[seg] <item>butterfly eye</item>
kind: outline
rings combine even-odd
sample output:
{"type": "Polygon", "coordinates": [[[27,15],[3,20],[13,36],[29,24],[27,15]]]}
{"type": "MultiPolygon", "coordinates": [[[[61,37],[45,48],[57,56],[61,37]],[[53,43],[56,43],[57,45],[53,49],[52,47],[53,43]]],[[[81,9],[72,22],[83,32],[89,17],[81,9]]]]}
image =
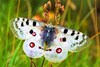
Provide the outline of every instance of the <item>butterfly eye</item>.
{"type": "Polygon", "coordinates": [[[62,51],[62,49],[61,48],[57,48],[56,51],[59,55],[62,51]]]}
{"type": "Polygon", "coordinates": [[[32,41],[29,45],[31,48],[35,47],[35,45],[32,41]]]}

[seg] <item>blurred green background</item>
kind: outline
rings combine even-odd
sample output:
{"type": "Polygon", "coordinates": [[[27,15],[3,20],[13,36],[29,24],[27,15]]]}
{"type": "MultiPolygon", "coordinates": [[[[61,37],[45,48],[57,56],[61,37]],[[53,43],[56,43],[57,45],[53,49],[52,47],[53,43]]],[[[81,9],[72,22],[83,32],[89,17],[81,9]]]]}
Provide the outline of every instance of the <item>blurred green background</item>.
{"type": "MultiPolygon", "coordinates": [[[[65,17],[66,16],[64,24],[67,28],[72,28],[70,29],[78,30],[86,34],[90,37],[89,43],[87,44],[91,45],[87,48],[79,52],[73,53],[69,53],[68,57],[63,62],[59,63],[51,63],[46,60],[44,62],[43,67],[51,67],[52,64],[52,67],[100,67],[100,34],[99,36],[95,38],[90,38],[93,37],[96,33],[97,35],[99,30],[100,32],[100,21],[100,16],[99,11],[100,13],[99,5],[98,7],[98,13],[96,17],[95,8],[96,9],[95,5],[98,5],[94,2],[97,0],[61,0],[61,3],[65,6],[66,6],[67,4],[68,11],[65,7],[66,13],[65,17]],[[68,1],[70,1],[72,2],[68,5],[68,1]],[[96,19],[97,17],[98,20],[98,22],[96,19]]],[[[30,60],[24,53],[22,49],[22,43],[24,42],[16,38],[15,37],[12,33],[9,27],[10,27],[10,20],[17,17],[20,17],[33,18],[41,20],[39,21],[43,20],[43,4],[47,3],[48,0],[0,0],[0,67],[30,67],[30,60]]],[[[43,57],[37,59],[33,59],[33,60],[37,67],[41,67],[41,66],[43,62],[43,57]]],[[[54,9],[54,0],[51,0],[52,4],[52,8],[50,14],[51,15],[50,19],[52,22],[55,7],[54,9]]],[[[98,0],[99,3],[98,4],[100,3],[100,1],[98,0]]]]}

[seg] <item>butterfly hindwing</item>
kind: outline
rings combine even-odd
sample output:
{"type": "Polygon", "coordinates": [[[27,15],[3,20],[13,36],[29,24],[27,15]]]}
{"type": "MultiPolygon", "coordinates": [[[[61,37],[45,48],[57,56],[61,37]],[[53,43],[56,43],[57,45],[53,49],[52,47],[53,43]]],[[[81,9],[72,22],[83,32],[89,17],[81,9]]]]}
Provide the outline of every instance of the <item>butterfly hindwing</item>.
{"type": "Polygon", "coordinates": [[[25,41],[23,45],[23,49],[25,53],[28,57],[34,58],[38,58],[42,56],[43,56],[44,49],[43,51],[42,47],[42,43],[41,39],[39,40],[33,39],[35,38],[31,38],[26,40],[25,41]]]}
{"type": "Polygon", "coordinates": [[[63,46],[65,45],[60,42],[60,37],[64,36],[62,35],[64,34],[58,33],[56,37],[52,43],[48,44],[49,46],[50,44],[49,48],[50,49],[48,49],[44,52],[44,56],[48,61],[53,62],[55,63],[60,62],[66,59],[66,58],[68,54],[68,49],[67,51],[65,46],[63,46]]]}
{"type": "Polygon", "coordinates": [[[33,32],[29,30],[33,30],[34,32],[35,27],[39,27],[43,25],[45,25],[41,22],[36,21],[38,20],[33,20],[25,18],[15,18],[15,19],[11,21],[11,26],[10,26],[12,31],[14,34],[14,35],[20,39],[27,39],[33,36],[29,33],[31,33],[33,32]]]}
{"type": "Polygon", "coordinates": [[[78,51],[84,48],[84,45],[85,47],[89,45],[86,44],[86,46],[85,44],[88,38],[87,36],[80,32],[69,29],[62,27],[58,27],[56,28],[64,34],[63,38],[67,39],[65,40],[67,41],[61,43],[66,45],[65,46],[69,51],[73,52],[78,51]]]}

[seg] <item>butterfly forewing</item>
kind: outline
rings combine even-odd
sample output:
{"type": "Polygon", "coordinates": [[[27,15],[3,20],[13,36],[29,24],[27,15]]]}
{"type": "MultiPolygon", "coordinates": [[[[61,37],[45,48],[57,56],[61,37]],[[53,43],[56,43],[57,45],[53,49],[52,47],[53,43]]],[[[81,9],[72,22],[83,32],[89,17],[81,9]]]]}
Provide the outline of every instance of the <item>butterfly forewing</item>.
{"type": "Polygon", "coordinates": [[[57,29],[63,33],[65,38],[66,38],[66,41],[61,43],[64,44],[65,44],[66,49],[67,49],[72,52],[80,51],[82,49],[88,46],[88,44],[84,44],[87,42],[88,38],[89,37],[80,32],[73,30],[62,27],[57,27],[57,29]]]}
{"type": "Polygon", "coordinates": [[[31,35],[32,31],[29,30],[33,30],[33,33],[35,28],[36,30],[36,27],[39,27],[44,25],[44,23],[40,22],[36,21],[38,20],[33,20],[25,18],[15,18],[15,19],[11,21],[11,26],[10,26],[12,31],[16,37],[18,37],[20,39],[27,39],[33,36],[31,35]]]}

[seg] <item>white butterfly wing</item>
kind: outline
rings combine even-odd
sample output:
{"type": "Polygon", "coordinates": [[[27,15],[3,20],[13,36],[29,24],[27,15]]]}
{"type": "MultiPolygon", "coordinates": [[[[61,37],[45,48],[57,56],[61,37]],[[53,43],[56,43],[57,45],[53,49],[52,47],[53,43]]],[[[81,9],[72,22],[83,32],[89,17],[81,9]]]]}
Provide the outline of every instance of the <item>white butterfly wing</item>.
{"type": "Polygon", "coordinates": [[[41,22],[36,21],[38,20],[34,20],[23,18],[15,18],[15,19],[11,21],[11,26],[10,26],[12,31],[14,35],[20,39],[27,39],[33,36],[31,35],[33,34],[29,34],[33,32],[34,32],[35,27],[43,26],[45,24],[41,22]]]}
{"type": "Polygon", "coordinates": [[[67,49],[68,50],[72,52],[74,52],[79,51],[88,46],[88,44],[84,44],[87,42],[88,38],[89,37],[80,32],[69,29],[62,27],[58,27],[56,28],[64,34],[63,38],[67,38],[65,39],[67,40],[61,43],[66,45],[65,46],[67,49]]]}
{"type": "Polygon", "coordinates": [[[28,57],[34,58],[38,58],[43,56],[44,50],[42,48],[42,41],[41,40],[37,40],[35,39],[31,38],[26,40],[25,41],[23,45],[23,49],[25,53],[28,57]]]}
{"type": "Polygon", "coordinates": [[[54,39],[54,40],[51,44],[47,44],[51,46],[44,52],[44,56],[48,61],[53,62],[55,63],[60,62],[66,59],[66,58],[68,54],[68,50],[67,52],[66,47],[64,47],[64,46],[60,41],[59,35],[60,36],[62,37],[63,35],[60,33],[58,33],[56,39],[54,39]]]}

